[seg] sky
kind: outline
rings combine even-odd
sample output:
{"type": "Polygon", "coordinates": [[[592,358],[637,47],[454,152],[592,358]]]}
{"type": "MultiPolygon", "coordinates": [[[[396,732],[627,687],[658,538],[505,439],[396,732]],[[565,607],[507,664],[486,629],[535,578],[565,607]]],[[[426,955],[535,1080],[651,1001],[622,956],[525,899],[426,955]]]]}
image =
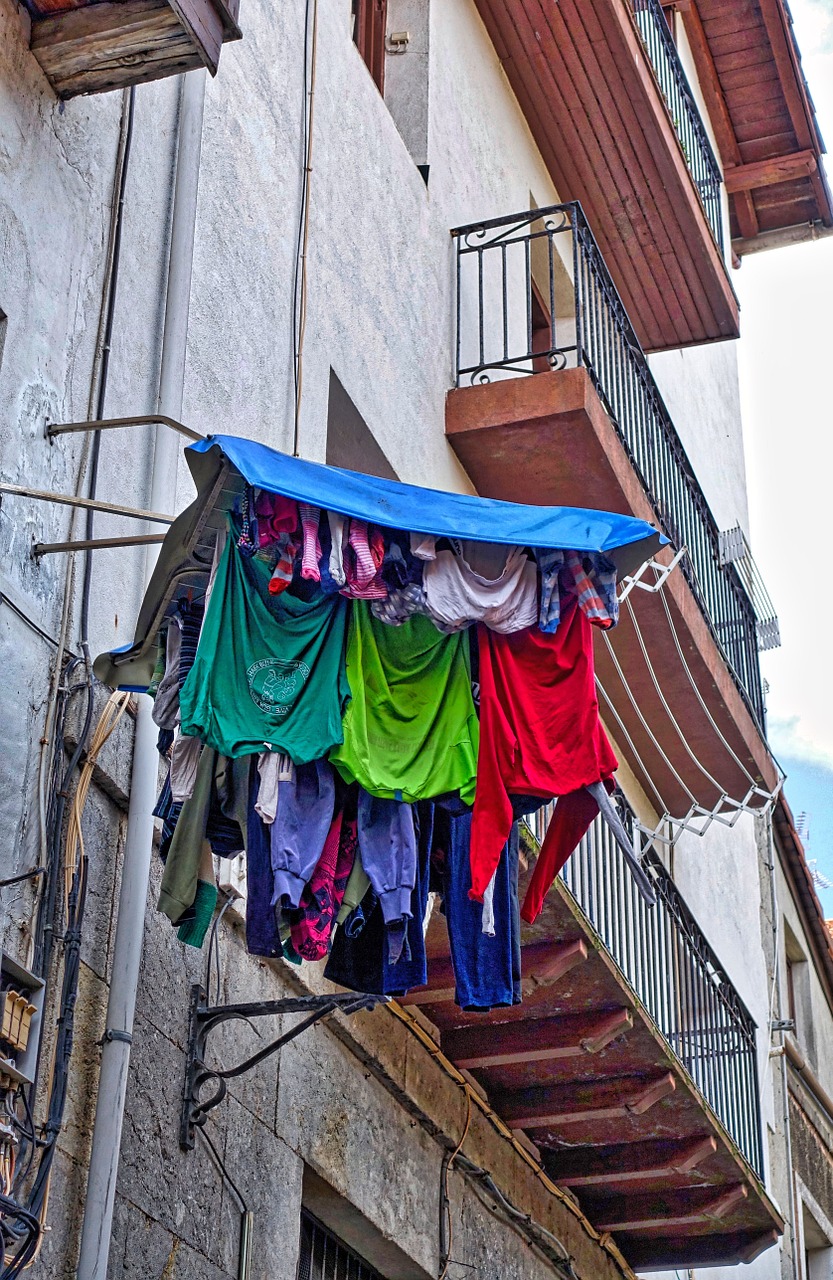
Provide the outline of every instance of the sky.
{"type": "MultiPolygon", "coordinates": [[[[780,618],[782,648],[761,655],[763,674],[768,683],[768,732],[772,749],[787,774],[785,794],[795,816],[806,812],[805,845],[810,862],[833,882],[833,585],[826,582],[828,564],[833,569],[833,542],[827,522],[833,521],[833,235],[815,242],[746,256],[732,278],[741,303],[741,340],[739,348],[752,549],[780,618]]],[[[789,0],[797,38],[823,138],[833,149],[833,0],[789,0]]],[[[828,918],[833,917],[833,891],[816,888],[828,918]]],[[[826,159],[828,178],[833,178],[833,156],[826,159]]]]}

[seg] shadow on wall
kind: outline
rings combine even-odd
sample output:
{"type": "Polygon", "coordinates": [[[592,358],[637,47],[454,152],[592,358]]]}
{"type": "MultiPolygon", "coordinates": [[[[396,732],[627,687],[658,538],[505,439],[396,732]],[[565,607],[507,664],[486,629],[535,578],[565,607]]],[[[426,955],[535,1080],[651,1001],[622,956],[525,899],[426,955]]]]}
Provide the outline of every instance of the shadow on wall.
{"type": "Polygon", "coordinates": [[[399,478],[361,415],[334,372],[331,369],[329,383],[326,464],[378,477],[395,480],[399,478]]]}

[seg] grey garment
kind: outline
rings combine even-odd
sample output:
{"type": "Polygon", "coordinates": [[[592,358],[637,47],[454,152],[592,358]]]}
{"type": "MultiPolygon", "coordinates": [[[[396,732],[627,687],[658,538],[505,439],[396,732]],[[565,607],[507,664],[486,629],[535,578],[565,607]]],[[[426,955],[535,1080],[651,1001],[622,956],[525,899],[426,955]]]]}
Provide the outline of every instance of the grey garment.
{"type": "Polygon", "coordinates": [[[412,808],[408,803],[373,796],[362,789],[359,794],[357,832],[362,865],[380,901],[385,923],[390,924],[411,916],[411,898],[416,878],[416,843],[412,808]]]}
{"type": "Polygon", "coordinates": [[[255,808],[257,813],[265,824],[270,825],[274,822],[278,804],[279,782],[295,782],[295,766],[290,757],[280,752],[264,751],[258,757],[259,788],[255,808]]]}
{"type": "Polygon", "coordinates": [[[152,711],[152,717],[155,724],[161,729],[173,730],[177,725],[179,713],[179,697],[180,685],[179,676],[181,640],[181,618],[176,614],[169,619],[167,635],[165,672],[159,683],[152,711]]]}
{"type": "Polygon", "coordinates": [[[304,888],[310,878],[321,855],[333,818],[335,803],[335,784],[333,767],[324,759],[296,767],[294,780],[279,781],[277,811],[271,829],[271,860],[274,878],[273,905],[285,904],[297,909],[304,888]]]}
{"type": "Polygon", "coordinates": [[[199,738],[183,735],[177,731],[170,753],[170,780],[172,799],[175,803],[182,803],[192,796],[195,784],[198,764],[203,745],[199,738]]]}

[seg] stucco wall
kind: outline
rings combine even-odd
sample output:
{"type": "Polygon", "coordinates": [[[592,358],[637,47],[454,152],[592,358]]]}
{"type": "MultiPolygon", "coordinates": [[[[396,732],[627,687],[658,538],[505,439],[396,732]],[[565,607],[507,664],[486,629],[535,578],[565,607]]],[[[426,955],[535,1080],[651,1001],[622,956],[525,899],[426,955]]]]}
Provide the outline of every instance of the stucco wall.
{"type": "MultiPolygon", "coordinates": [[[[427,133],[428,186],[349,37],[349,0],[321,4],[308,264],[309,295],[299,447],[306,457],[324,458],[331,367],[401,479],[463,490],[470,484],[444,439],[444,399],[452,377],[453,272],[450,227],[557,201],[556,193],[471,0],[435,0],[431,7],[427,133]]],[[[183,417],[197,430],[246,434],[286,450],[293,434],[291,300],[301,176],[301,7],[246,0],[244,42],[224,48],[220,74],[207,90],[183,417]]],[[[4,267],[0,306],[10,319],[0,373],[0,468],[5,481],[71,491],[84,445],[80,436],[48,444],[45,423],[88,416],[121,103],[118,93],[58,104],[26,47],[14,0],[0,0],[0,230],[4,267]]],[[[320,1031],[235,1088],[218,1125],[218,1141],[264,1232],[255,1274],[293,1277],[303,1162],[354,1197],[368,1219],[430,1275],[436,1272],[436,1219],[440,1148],[330,1032],[320,1031]]],[[[202,1148],[186,1158],[175,1145],[188,988],[203,964],[154,912],[152,886],[111,1269],[113,1276],[219,1277],[233,1271],[237,1227],[230,1197],[202,1148]]],[[[107,410],[112,415],[153,411],[158,379],[177,108],[174,80],[138,88],[107,410]]],[[[85,825],[93,871],[88,935],[84,945],[69,1123],[60,1141],[48,1235],[33,1277],[71,1275],[87,1154],[124,826],[124,805],[95,787],[85,825]]],[[[721,526],[747,519],[733,350],[725,345],[654,359],[654,367],[721,526]]],[[[8,604],[0,603],[0,661],[6,677],[0,774],[0,818],[14,837],[9,874],[33,864],[37,847],[33,799],[51,642],[36,635],[8,604]]],[[[681,848],[674,874],[756,1017],[766,1002],[763,969],[748,962],[761,944],[752,884],[755,852],[743,827],[681,848]]],[[[30,543],[67,537],[68,509],[8,497],[0,510],[3,592],[52,637],[60,626],[65,558],[30,559],[30,543]]],[[[92,652],[127,640],[138,606],[142,551],[96,551],[90,637],[92,652]]],[[[546,1273],[527,1247],[490,1218],[455,1179],[455,1197],[467,1197],[459,1247],[500,1274],[534,1279],[546,1273]]],[[[542,1220],[570,1238],[583,1280],[613,1277],[613,1265],[531,1186],[520,1166],[483,1131],[483,1159],[542,1220]]],[[[460,1097],[389,1027],[374,1049],[453,1137],[462,1123],[460,1097]]],[[[149,498],[150,439],[138,429],[102,438],[99,495],[142,507],[149,498]]],[[[285,972],[246,957],[235,930],[223,928],[223,996],[277,996],[287,990],[285,972]]],[[[2,895],[5,934],[25,958],[31,889],[2,895]]],[[[108,787],[125,795],[132,727],[125,722],[112,749],[108,787]]],[[[775,1252],[743,1274],[763,1278],[777,1275],[775,1252]]],[[[98,517],[98,534],[127,531],[126,523],[98,517]]],[[[188,501],[191,483],[180,460],[178,505],[188,501]]],[[[70,643],[77,644],[77,594],[70,643]]]]}

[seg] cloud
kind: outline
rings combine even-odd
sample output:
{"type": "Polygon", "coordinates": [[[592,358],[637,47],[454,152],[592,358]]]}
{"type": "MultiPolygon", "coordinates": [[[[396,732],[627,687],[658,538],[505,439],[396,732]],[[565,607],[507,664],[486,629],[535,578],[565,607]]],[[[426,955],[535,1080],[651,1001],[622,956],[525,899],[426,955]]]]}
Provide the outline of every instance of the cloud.
{"type": "Polygon", "coordinates": [[[767,735],[775,756],[797,761],[833,772],[833,751],[804,725],[801,715],[784,719],[772,717],[768,720],[767,735]]]}

